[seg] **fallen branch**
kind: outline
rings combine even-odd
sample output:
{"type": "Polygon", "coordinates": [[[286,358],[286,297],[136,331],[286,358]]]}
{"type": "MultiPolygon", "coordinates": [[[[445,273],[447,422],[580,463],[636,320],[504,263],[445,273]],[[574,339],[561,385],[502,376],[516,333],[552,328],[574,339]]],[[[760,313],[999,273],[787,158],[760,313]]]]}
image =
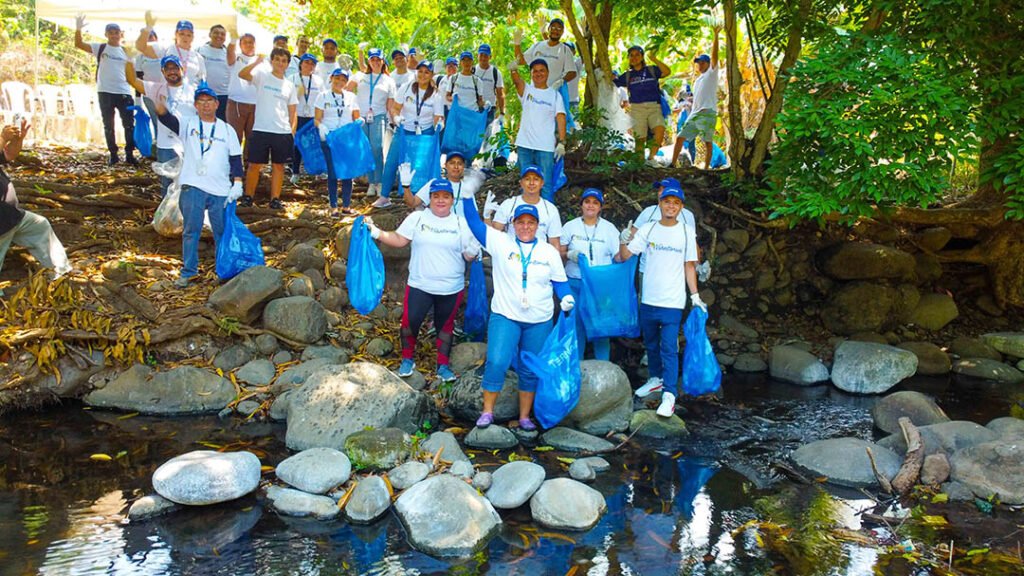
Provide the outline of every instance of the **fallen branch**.
{"type": "Polygon", "coordinates": [[[919,430],[915,427],[907,417],[900,417],[898,421],[902,431],[907,447],[907,451],[901,468],[891,482],[892,487],[898,494],[903,495],[909,492],[912,487],[917,484],[924,458],[924,448],[919,430]]]}
{"type": "Polygon", "coordinates": [[[893,488],[889,480],[878,470],[873,452],[870,447],[865,448],[870,461],[871,466],[876,479],[881,487],[886,493],[891,494],[893,493],[893,488]]]}
{"type": "Polygon", "coordinates": [[[704,201],[720,211],[743,220],[751,224],[762,228],[771,229],[786,229],[790,225],[784,220],[779,219],[775,220],[765,220],[743,210],[731,208],[710,200],[705,199],[704,201]]]}
{"type": "Polygon", "coordinates": [[[97,238],[88,240],[67,248],[65,253],[70,254],[99,247],[110,247],[114,243],[108,239],[97,238]]]}
{"type": "Polygon", "coordinates": [[[613,186],[608,187],[637,211],[642,211],[642,206],[634,199],[630,197],[613,186]]]}
{"type": "Polygon", "coordinates": [[[255,234],[266,232],[278,228],[297,228],[316,229],[322,224],[314,221],[283,218],[272,218],[259,221],[247,225],[248,230],[255,234]]]}
{"type": "Polygon", "coordinates": [[[140,316],[152,322],[157,321],[160,315],[157,309],[152,303],[129,286],[123,285],[108,279],[104,279],[103,286],[108,290],[122,300],[133,310],[140,316]]]}

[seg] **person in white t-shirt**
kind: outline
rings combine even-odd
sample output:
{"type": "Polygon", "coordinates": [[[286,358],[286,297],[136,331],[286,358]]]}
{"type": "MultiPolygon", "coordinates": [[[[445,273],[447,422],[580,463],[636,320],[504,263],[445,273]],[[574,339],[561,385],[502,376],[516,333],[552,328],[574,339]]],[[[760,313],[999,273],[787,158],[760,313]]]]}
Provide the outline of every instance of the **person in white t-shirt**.
{"type": "MultiPolygon", "coordinates": [[[[567,312],[574,308],[575,300],[570,292],[559,250],[537,238],[539,218],[537,206],[524,203],[517,206],[512,216],[514,235],[508,235],[485,225],[467,197],[462,212],[474,236],[491,256],[494,293],[491,302],[491,313],[487,330],[487,358],[482,381],[483,410],[475,425],[484,429],[493,423],[495,403],[504,384],[506,372],[514,359],[524,352],[539,353],[552,327],[551,320],[554,312],[553,293],[559,297],[561,310],[567,312]]],[[[539,378],[524,362],[518,362],[519,427],[529,432],[537,427],[529,417],[539,378]]]]}
{"type": "MultiPolygon", "coordinates": [[[[444,178],[452,184],[455,203],[452,208],[457,214],[462,208],[462,200],[467,198],[475,200],[473,206],[477,209],[475,197],[476,193],[485,179],[484,175],[478,171],[466,167],[466,159],[460,151],[452,151],[446,155],[444,178]]],[[[438,179],[432,179],[424,184],[414,195],[411,187],[415,172],[407,162],[399,167],[400,179],[404,191],[403,198],[408,207],[421,210],[430,204],[430,185],[438,179]]]]}
{"type": "Polygon", "coordinates": [[[382,195],[381,204],[374,207],[382,207],[391,204],[382,190],[382,184],[385,160],[384,149],[385,129],[390,120],[390,112],[393,108],[396,95],[396,87],[388,72],[387,65],[379,48],[373,48],[368,51],[368,72],[356,74],[357,96],[360,110],[365,121],[363,128],[369,140],[375,167],[368,175],[369,186],[367,192],[367,196],[382,195]]]}
{"type": "Polygon", "coordinates": [[[126,64],[131,61],[121,44],[123,34],[118,24],[114,23],[107,24],[105,28],[106,43],[85,43],[82,37],[82,29],[85,24],[85,16],[79,15],[76,19],[75,43],[76,47],[93,55],[97,61],[96,77],[98,94],[98,100],[109,157],[108,164],[112,166],[119,162],[118,151],[113,123],[115,109],[120,116],[125,142],[125,161],[132,166],[137,166],[138,162],[134,155],[134,116],[127,108],[133,105],[132,88],[126,77],[126,64]]]}
{"type": "Polygon", "coordinates": [[[547,64],[550,76],[549,87],[558,92],[562,85],[569,82],[578,76],[572,50],[561,41],[564,31],[564,22],[559,18],[553,18],[548,25],[548,38],[536,43],[523,53],[521,48],[522,38],[522,32],[516,28],[513,34],[513,41],[516,59],[519,64],[531,63],[539,59],[544,60],[547,64]]]}
{"type": "Polygon", "coordinates": [[[206,70],[206,81],[210,88],[216,93],[219,103],[216,117],[226,121],[226,113],[231,77],[230,64],[234,59],[233,55],[235,51],[236,33],[232,34],[230,44],[226,44],[228,31],[225,26],[218,24],[211,27],[209,34],[209,42],[199,47],[197,51],[203,59],[206,70]]]}
{"type": "Polygon", "coordinates": [[[179,203],[184,225],[182,239],[183,264],[179,277],[173,284],[184,289],[198,273],[198,245],[205,218],[209,217],[215,244],[219,243],[224,227],[225,206],[241,197],[243,191],[241,149],[236,133],[226,122],[215,117],[219,102],[216,92],[203,82],[194,92],[194,113],[187,115],[171,112],[161,103],[156,104],[161,123],[178,135],[184,145],[180,177],[181,191],[179,203]]]}
{"type": "MultiPolygon", "coordinates": [[[[447,95],[452,79],[458,72],[458,60],[454,57],[447,57],[444,62],[444,72],[439,74],[434,79],[440,93],[447,95]]],[[[445,120],[447,120],[447,116],[450,110],[450,104],[445,100],[444,109],[445,120]]],[[[435,69],[440,64],[440,60],[434,62],[435,69]]]]}
{"type": "Polygon", "coordinates": [[[711,55],[702,54],[693,59],[700,75],[693,83],[693,98],[692,111],[679,131],[679,137],[685,141],[700,136],[705,145],[705,170],[709,169],[713,151],[713,140],[717,119],[717,107],[719,34],[721,30],[721,26],[714,26],[713,31],[714,38],[711,55]]]}
{"type": "Polygon", "coordinates": [[[484,207],[484,217],[493,228],[507,232],[511,237],[515,232],[512,223],[516,209],[523,204],[536,206],[538,213],[538,226],[535,233],[538,238],[551,244],[557,250],[562,251],[562,225],[558,208],[551,202],[541,197],[541,191],[544,184],[544,176],[539,166],[525,166],[520,181],[522,194],[505,200],[499,205],[495,204],[492,194],[488,194],[484,207]]]}
{"type": "Polygon", "coordinates": [[[530,63],[531,84],[526,84],[519,74],[517,61],[513,60],[509,64],[510,75],[521,101],[522,110],[519,128],[516,138],[518,162],[521,167],[533,165],[539,166],[544,180],[543,197],[551,201],[554,197],[553,182],[553,171],[554,163],[565,155],[566,119],[564,103],[558,91],[548,87],[548,65],[543,59],[537,59],[530,63]]]}
{"type": "Polygon", "coordinates": [[[338,61],[338,49],[337,42],[331,38],[327,38],[322,41],[322,60],[316,64],[316,73],[320,78],[325,88],[330,87],[332,82],[331,77],[333,71],[342,67],[338,61]]]}
{"type": "Polygon", "coordinates": [[[574,115],[578,113],[580,101],[580,81],[583,75],[585,68],[582,60],[578,55],[576,45],[570,41],[563,43],[569,48],[573,56],[573,64],[576,71],[577,75],[567,82],[569,97],[569,103],[570,109],[574,115]]]}
{"type": "Polygon", "coordinates": [[[251,207],[262,168],[268,161],[272,164],[270,208],[276,210],[284,208],[280,200],[285,165],[292,158],[297,118],[297,91],[294,83],[284,76],[291,56],[286,49],[276,48],[270,54],[271,70],[258,68],[264,59],[260,55],[250,64],[239,71],[239,77],[252,83],[257,93],[254,126],[247,154],[246,193],[239,203],[251,207]]]}
{"type": "Polygon", "coordinates": [[[337,67],[331,74],[331,89],[322,91],[319,95],[315,104],[315,121],[318,129],[327,168],[327,183],[329,202],[332,212],[332,217],[337,217],[341,214],[351,215],[355,212],[350,208],[353,182],[351,178],[342,180],[342,210],[338,212],[337,178],[335,172],[330,149],[326,141],[330,132],[352,122],[362,122],[356,96],[345,88],[349,84],[350,71],[337,67]]]}
{"type": "Polygon", "coordinates": [[[485,107],[489,108],[488,122],[494,121],[495,114],[503,119],[505,112],[505,91],[503,74],[497,67],[492,65],[491,60],[492,50],[489,44],[481,44],[478,49],[478,64],[473,71],[474,76],[478,79],[480,90],[485,102],[485,107]]]}
{"type": "MultiPolygon", "coordinates": [[[[325,89],[320,77],[314,73],[317,62],[315,55],[307,53],[300,58],[299,74],[291,77],[297,91],[297,120],[296,131],[312,121],[315,114],[315,105],[320,95],[325,89]]],[[[293,185],[298,183],[301,160],[301,153],[296,149],[293,155],[291,166],[292,173],[291,181],[293,185]]]]}
{"type": "MultiPolygon", "coordinates": [[[[619,232],[612,223],[599,217],[604,203],[603,193],[595,188],[588,188],[583,191],[581,198],[581,216],[570,221],[564,225],[562,235],[567,251],[566,274],[573,294],[578,300],[582,286],[582,275],[578,264],[580,256],[584,257],[589,266],[602,266],[611,264],[618,251],[619,232]]],[[[595,358],[601,360],[610,360],[610,338],[600,338],[592,340],[595,358]]],[[[587,341],[586,332],[581,315],[577,315],[577,331],[579,352],[582,360],[587,341]]]]}
{"type": "MultiPolygon", "coordinates": [[[[144,80],[162,79],[162,74],[160,66],[160,58],[150,58],[141,53],[136,52],[134,63],[137,78],[144,80]]],[[[144,106],[151,119],[152,127],[151,134],[157,134],[159,123],[156,112],[155,103],[151,99],[140,93],[136,92],[137,101],[141,101],[140,105],[144,106]]],[[[155,43],[158,39],[158,34],[152,30],[147,40],[155,43]]],[[[151,158],[155,158],[155,149],[151,153],[151,158]]]]}
{"type": "Polygon", "coordinates": [[[402,347],[402,361],[398,371],[400,377],[411,376],[415,368],[414,355],[420,328],[428,312],[433,309],[434,325],[437,330],[437,375],[445,382],[455,381],[456,376],[449,366],[449,355],[452,346],[455,316],[462,299],[465,282],[465,263],[477,259],[480,250],[463,219],[452,211],[453,189],[448,180],[438,179],[431,183],[429,209],[410,213],[395,232],[380,231],[369,218],[368,225],[373,238],[388,246],[400,248],[412,245],[400,332],[402,347]]]}
{"type": "MultiPolygon", "coordinates": [[[[302,61],[301,58],[307,54],[311,42],[309,37],[304,35],[300,35],[297,40],[296,51],[291,54],[289,65],[286,71],[286,76],[291,77],[299,74],[299,69],[302,61]]],[[[285,42],[286,42],[285,48],[287,48],[287,37],[285,42]]]]}
{"type": "Polygon", "coordinates": [[[243,143],[243,157],[247,156],[249,144],[255,118],[256,88],[249,82],[240,78],[238,74],[240,70],[246,67],[256,59],[255,42],[255,36],[247,32],[239,38],[239,52],[236,56],[229,52],[230,78],[226,119],[243,143]]]}
{"type": "Polygon", "coordinates": [[[458,73],[451,77],[446,88],[446,100],[449,107],[454,104],[454,97],[458,97],[459,105],[477,112],[484,108],[484,101],[479,80],[473,73],[474,67],[473,54],[469,51],[463,51],[460,55],[459,63],[460,69],[458,73]]]}
{"type": "Polygon", "coordinates": [[[670,417],[674,412],[680,377],[678,337],[686,304],[686,291],[682,289],[684,285],[689,288],[691,305],[708,311],[698,292],[696,265],[698,258],[696,231],[690,223],[693,217],[679,217],[688,211],[683,208],[684,194],[680,188],[666,188],[660,193],[659,204],[662,215],[661,221],[647,223],[633,235],[628,227],[622,233],[617,261],[624,261],[636,254],[647,252],[649,269],[642,277],[642,291],[639,315],[641,330],[648,358],[650,378],[635,394],[642,397],[662,390],[662,399],[656,414],[663,417],[670,417]]]}
{"type": "Polygon", "coordinates": [[[192,48],[194,37],[194,27],[191,21],[181,20],[176,23],[174,42],[148,42],[150,31],[155,27],[156,19],[148,10],[145,15],[146,21],[146,27],[141,30],[134,47],[141,53],[151,58],[161,58],[165,56],[176,56],[181,63],[182,73],[194,86],[201,80],[205,80],[206,76],[205,64],[201,55],[192,48]]]}
{"type": "Polygon", "coordinates": [[[395,48],[391,54],[391,61],[393,69],[390,73],[390,75],[395,84],[397,90],[399,91],[416,78],[415,65],[414,63],[410,69],[408,60],[404,51],[399,48],[395,48]]]}

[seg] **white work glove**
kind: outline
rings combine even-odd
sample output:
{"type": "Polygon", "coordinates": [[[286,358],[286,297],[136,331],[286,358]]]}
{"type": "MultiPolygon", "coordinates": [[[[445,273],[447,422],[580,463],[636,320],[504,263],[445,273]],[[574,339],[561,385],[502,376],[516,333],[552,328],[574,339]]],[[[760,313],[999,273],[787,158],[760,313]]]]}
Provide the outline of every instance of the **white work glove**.
{"type": "Polygon", "coordinates": [[[502,126],[504,125],[505,117],[505,115],[504,114],[500,114],[499,116],[498,114],[497,120],[502,126]]]}
{"type": "Polygon", "coordinates": [[[564,143],[560,142],[556,145],[554,152],[554,157],[556,161],[564,157],[565,153],[565,147],[564,143]]]}
{"type": "Polygon", "coordinates": [[[622,230],[620,234],[619,239],[620,244],[628,244],[632,240],[633,236],[633,222],[634,221],[630,220],[626,227],[622,230]]]}
{"type": "Polygon", "coordinates": [[[550,88],[556,91],[564,84],[564,80],[562,78],[558,78],[551,83],[550,88]]]}
{"type": "Polygon", "coordinates": [[[365,119],[361,117],[356,119],[351,123],[361,126],[365,123],[365,119]]]}
{"type": "Polygon", "coordinates": [[[570,261],[575,262],[573,263],[578,262],[578,258],[580,254],[580,251],[573,249],[575,250],[569,250],[567,254],[567,259],[570,261]]]}
{"type": "Polygon", "coordinates": [[[396,126],[400,126],[402,123],[402,115],[400,114],[394,114],[392,118],[392,121],[396,126]]]}
{"type": "Polygon", "coordinates": [[[228,204],[237,200],[243,195],[244,187],[241,181],[234,181],[230,189],[229,193],[227,197],[228,204]]]}
{"type": "Polygon", "coordinates": [[[442,117],[435,125],[435,129],[441,131],[439,130],[444,130],[445,126],[445,123],[443,118],[442,117]]]}
{"type": "Polygon", "coordinates": [[[563,312],[568,312],[574,308],[575,302],[573,295],[566,295],[560,302],[560,307],[563,312]]]}
{"type": "Polygon", "coordinates": [[[523,36],[522,31],[516,28],[513,33],[513,44],[517,46],[522,44],[522,40],[523,36]]]}
{"type": "Polygon", "coordinates": [[[364,221],[364,222],[370,232],[371,238],[375,240],[379,239],[382,231],[377,227],[368,216],[364,221]]]}
{"type": "Polygon", "coordinates": [[[693,293],[690,298],[693,307],[702,309],[707,314],[707,305],[703,301],[698,293],[693,293]]]}
{"type": "Polygon", "coordinates": [[[325,142],[330,132],[329,128],[324,124],[318,124],[318,130],[321,142],[325,142]]]}
{"type": "Polygon", "coordinates": [[[75,22],[76,20],[76,30],[82,30],[86,23],[86,16],[80,12],[76,17],[75,22]]]}
{"type": "Polygon", "coordinates": [[[360,51],[365,53],[370,44],[369,43],[370,42],[363,42],[359,42],[358,47],[360,51]]]}
{"type": "Polygon", "coordinates": [[[498,210],[499,206],[492,191],[488,191],[483,208],[483,217],[486,219],[493,219],[495,212],[498,210]]]}
{"type": "Polygon", "coordinates": [[[509,61],[507,67],[510,73],[514,72],[518,72],[519,66],[519,64],[517,60],[513,59],[513,60],[509,61]]]}
{"type": "Polygon", "coordinates": [[[493,107],[493,103],[489,101],[485,101],[484,104],[484,110],[488,110],[493,107]]]}
{"type": "Polygon", "coordinates": [[[482,255],[482,247],[479,243],[474,241],[470,243],[464,248],[463,252],[464,258],[470,261],[479,259],[482,255]]]}
{"type": "Polygon", "coordinates": [[[406,162],[398,166],[400,182],[402,187],[410,187],[414,176],[415,172],[412,168],[410,163],[406,162]]]}
{"type": "Polygon", "coordinates": [[[471,197],[475,199],[477,193],[482,185],[485,181],[486,177],[481,171],[469,168],[465,172],[462,182],[462,188],[463,194],[467,197],[471,197]]]}
{"type": "Polygon", "coordinates": [[[157,20],[152,13],[150,9],[145,12],[145,23],[147,29],[152,30],[156,24],[157,20]]]}

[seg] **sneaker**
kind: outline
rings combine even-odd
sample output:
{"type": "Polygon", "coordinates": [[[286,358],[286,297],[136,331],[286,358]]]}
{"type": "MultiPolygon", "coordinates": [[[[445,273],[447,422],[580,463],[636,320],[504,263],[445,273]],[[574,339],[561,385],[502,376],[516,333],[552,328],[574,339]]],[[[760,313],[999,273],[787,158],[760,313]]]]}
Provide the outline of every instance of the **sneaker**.
{"type": "Polygon", "coordinates": [[[352,208],[348,207],[343,207],[341,210],[341,214],[344,215],[355,215],[356,213],[352,208]]]}
{"type": "Polygon", "coordinates": [[[372,208],[377,209],[382,209],[391,207],[392,203],[388,197],[380,196],[371,206],[372,208]]]}
{"type": "Polygon", "coordinates": [[[280,199],[274,197],[269,204],[269,208],[276,210],[283,210],[283,205],[280,199]]]}
{"type": "Polygon", "coordinates": [[[297,185],[299,181],[299,175],[297,174],[293,174],[290,178],[290,183],[293,185],[297,185]]]}
{"type": "Polygon", "coordinates": [[[108,160],[108,166],[113,166],[119,163],[119,157],[115,154],[111,154],[108,160]]]}
{"type": "Polygon", "coordinates": [[[330,212],[330,217],[333,219],[339,219],[341,216],[341,212],[337,209],[332,209],[330,212]]]}
{"type": "Polygon", "coordinates": [[[526,418],[522,418],[518,420],[519,428],[524,431],[531,432],[529,431],[534,431],[538,428],[533,421],[528,417],[526,418]]]}
{"type": "Polygon", "coordinates": [[[375,184],[369,184],[365,194],[368,197],[376,196],[377,194],[376,187],[379,185],[375,184]]]}
{"type": "Polygon", "coordinates": [[[398,375],[401,377],[407,377],[412,375],[414,371],[415,367],[414,361],[411,359],[403,359],[398,370],[398,375]]]}
{"type": "Polygon", "coordinates": [[[139,162],[137,158],[133,155],[128,155],[126,158],[126,163],[131,166],[133,167],[137,167],[139,166],[139,162]]]}
{"type": "Polygon", "coordinates": [[[477,420],[476,423],[476,427],[481,428],[486,428],[490,426],[493,422],[494,418],[493,413],[487,412],[483,412],[477,420]]]}
{"type": "Polygon", "coordinates": [[[252,207],[254,202],[253,201],[253,196],[243,195],[238,202],[238,207],[252,207]]]}
{"type": "Polygon", "coordinates": [[[635,395],[642,398],[654,393],[663,391],[663,382],[661,378],[651,377],[645,384],[635,391],[635,395]]]}
{"type": "Polygon", "coordinates": [[[657,415],[661,417],[669,417],[674,414],[675,406],[675,401],[676,399],[674,394],[669,392],[663,392],[661,403],[656,412],[657,415]]]}
{"type": "Polygon", "coordinates": [[[190,280],[186,277],[180,277],[173,282],[173,286],[180,289],[183,289],[188,287],[190,280]]]}
{"type": "Polygon", "coordinates": [[[648,356],[647,352],[645,352],[640,361],[640,365],[643,366],[648,366],[648,356]]]}
{"type": "Polygon", "coordinates": [[[456,380],[456,376],[455,374],[448,365],[439,365],[437,369],[437,374],[443,382],[452,382],[456,380]]]}

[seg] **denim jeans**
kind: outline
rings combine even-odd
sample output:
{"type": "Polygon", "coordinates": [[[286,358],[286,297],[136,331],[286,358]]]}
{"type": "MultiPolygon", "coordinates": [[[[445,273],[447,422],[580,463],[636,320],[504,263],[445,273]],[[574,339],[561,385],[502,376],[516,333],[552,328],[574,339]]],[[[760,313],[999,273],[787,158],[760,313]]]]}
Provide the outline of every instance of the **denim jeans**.
{"type": "Polygon", "coordinates": [[[517,149],[519,169],[521,173],[527,166],[534,165],[538,166],[544,175],[544,185],[541,193],[542,197],[550,201],[554,201],[554,193],[552,189],[553,179],[554,153],[520,147],[517,149]]]}
{"type": "MultiPolygon", "coordinates": [[[[292,175],[300,175],[300,167],[302,159],[300,150],[299,150],[298,146],[295,146],[291,163],[292,175]]],[[[297,117],[297,122],[296,133],[308,123],[313,121],[313,117],[297,117]]]]}
{"type": "MultiPolygon", "coordinates": [[[[610,358],[610,338],[599,338],[592,341],[595,359],[608,361],[610,358]]],[[[583,359],[587,341],[585,326],[582,319],[582,315],[577,309],[576,318],[576,326],[580,359],[583,359]]],[[[577,304],[580,302],[581,284],[581,279],[572,278],[568,278],[568,283],[577,304]]]]}
{"type": "Polygon", "coordinates": [[[181,190],[179,204],[183,219],[184,228],[182,238],[183,267],[180,276],[184,278],[190,278],[198,275],[198,245],[204,222],[204,216],[208,212],[214,238],[215,244],[219,243],[223,231],[226,197],[212,195],[190,185],[184,185],[181,190]]]}
{"type": "Polygon", "coordinates": [[[368,174],[368,179],[370,184],[377,184],[381,183],[384,166],[383,144],[386,121],[386,114],[374,114],[372,122],[363,122],[363,130],[369,139],[371,150],[375,165],[375,169],[368,174]]]}
{"type": "Polygon", "coordinates": [[[650,376],[662,378],[665,391],[678,395],[678,387],[680,376],[678,338],[684,310],[652,306],[641,303],[639,310],[639,319],[644,345],[647,351],[650,376]]]}
{"type": "MultiPolygon", "coordinates": [[[[329,146],[326,142],[321,141],[321,147],[323,151],[327,168],[327,186],[329,198],[329,203],[331,208],[337,208],[337,202],[338,198],[337,189],[337,184],[338,180],[335,175],[335,171],[329,146]]],[[[351,200],[353,181],[352,179],[345,179],[340,181],[342,182],[342,193],[343,207],[347,208],[350,206],[351,200]]]]}
{"type": "MultiPolygon", "coordinates": [[[[492,312],[488,323],[487,340],[487,358],[481,387],[488,392],[498,392],[502,389],[506,373],[514,358],[523,352],[539,353],[552,328],[551,322],[527,323],[511,320],[499,314],[492,312]]],[[[518,362],[517,372],[519,380],[518,390],[522,392],[535,392],[539,378],[522,362],[518,362]]]]}
{"type": "MultiPolygon", "coordinates": [[[[382,186],[381,196],[389,197],[395,184],[400,184],[397,177],[398,167],[400,163],[401,141],[403,136],[416,136],[415,131],[410,131],[400,126],[396,131],[391,143],[384,166],[381,179],[382,186]]],[[[431,128],[421,129],[421,135],[431,135],[435,133],[435,128],[431,128]]],[[[413,190],[414,195],[417,190],[413,190]]]]}
{"type": "MultiPolygon", "coordinates": [[[[156,148],[156,161],[162,163],[172,160],[178,156],[174,149],[156,148]]],[[[161,197],[166,196],[167,191],[173,180],[174,179],[163,176],[159,177],[161,189],[161,197]]]]}
{"type": "Polygon", "coordinates": [[[134,104],[133,98],[129,95],[98,92],[98,104],[100,108],[105,140],[108,151],[112,156],[117,154],[118,148],[116,142],[115,132],[113,123],[115,109],[120,116],[122,127],[124,132],[126,157],[133,155],[135,149],[134,138],[134,114],[126,108],[134,104]]]}

